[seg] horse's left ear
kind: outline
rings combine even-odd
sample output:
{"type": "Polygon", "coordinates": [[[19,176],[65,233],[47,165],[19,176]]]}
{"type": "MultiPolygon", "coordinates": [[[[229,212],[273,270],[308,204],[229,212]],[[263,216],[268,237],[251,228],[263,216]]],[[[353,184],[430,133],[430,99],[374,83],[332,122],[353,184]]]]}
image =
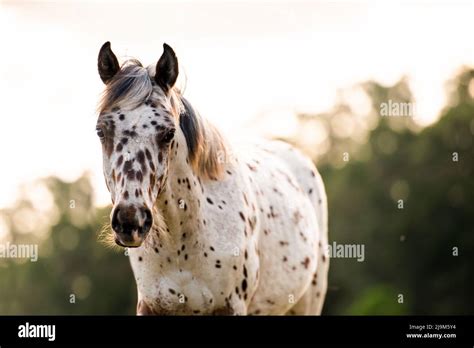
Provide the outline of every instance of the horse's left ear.
{"type": "Polygon", "coordinates": [[[174,51],[170,46],[165,43],[163,45],[164,51],[162,55],[157,63],[156,68],[155,81],[164,91],[166,93],[173,87],[177,79],[179,72],[178,65],[178,61],[174,51]]]}
{"type": "Polygon", "coordinates": [[[115,55],[111,49],[110,42],[106,41],[101,48],[98,57],[98,68],[99,74],[103,82],[106,83],[120,70],[120,66],[118,61],[115,55]]]}

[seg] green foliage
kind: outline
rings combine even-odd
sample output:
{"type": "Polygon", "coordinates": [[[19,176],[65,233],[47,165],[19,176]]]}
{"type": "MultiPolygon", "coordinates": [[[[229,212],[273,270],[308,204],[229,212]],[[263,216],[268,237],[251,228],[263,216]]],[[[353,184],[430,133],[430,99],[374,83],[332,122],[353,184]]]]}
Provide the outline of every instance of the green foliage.
{"type": "MultiPolygon", "coordinates": [[[[439,122],[419,132],[411,130],[409,126],[392,127],[392,123],[401,122],[407,123],[406,119],[381,119],[377,127],[370,132],[367,143],[351,153],[352,159],[339,169],[328,164],[319,166],[328,192],[330,224],[330,241],[341,243],[356,243],[365,245],[365,261],[361,264],[352,259],[331,259],[330,284],[325,310],[326,314],[474,314],[474,302],[471,295],[474,291],[474,232],[473,226],[474,206],[474,164],[473,159],[474,103],[470,94],[465,90],[472,79],[473,71],[464,71],[455,80],[456,102],[445,109],[439,122]],[[382,148],[388,140],[397,147],[389,153],[382,148]],[[371,155],[368,159],[358,160],[357,152],[368,151],[371,155]],[[405,301],[397,304],[397,294],[403,294],[405,301]],[[403,199],[403,209],[398,208],[398,199],[403,199]],[[459,161],[453,161],[455,151],[459,157],[459,161]],[[458,249],[458,256],[454,256],[453,247],[458,249]]],[[[397,86],[386,88],[377,86],[369,89],[375,106],[385,98],[397,86]]],[[[343,156],[334,152],[331,156],[343,156]]]]}
{"type": "MultiPolygon", "coordinates": [[[[110,209],[95,209],[92,204],[92,188],[86,175],[75,182],[67,183],[55,178],[50,178],[42,182],[48,187],[54,197],[54,205],[51,210],[56,212],[57,219],[47,226],[46,235],[39,239],[32,235],[22,233],[12,221],[15,211],[26,205],[31,205],[25,197],[10,210],[2,213],[11,224],[11,234],[15,243],[38,243],[38,260],[33,262],[23,260],[20,264],[17,259],[0,259],[0,314],[133,314],[136,303],[136,290],[128,259],[123,252],[114,251],[98,242],[98,233],[101,229],[110,209]]],[[[30,212],[28,218],[35,219],[35,212],[30,212]]]]}
{"type": "Polygon", "coordinates": [[[398,302],[399,296],[394,289],[389,286],[379,285],[377,286],[369,287],[361,293],[359,297],[352,303],[345,314],[350,315],[401,315],[408,314],[406,311],[407,306],[403,306],[398,302]],[[393,301],[395,297],[398,301],[393,301]]]}

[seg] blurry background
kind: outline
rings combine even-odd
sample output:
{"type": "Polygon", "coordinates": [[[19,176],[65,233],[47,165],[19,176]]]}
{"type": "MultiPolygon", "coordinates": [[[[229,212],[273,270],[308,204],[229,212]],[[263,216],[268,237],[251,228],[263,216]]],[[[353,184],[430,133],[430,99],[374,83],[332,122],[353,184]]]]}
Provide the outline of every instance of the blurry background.
{"type": "Polygon", "coordinates": [[[1,111],[0,146],[2,169],[0,179],[0,243],[39,243],[39,261],[0,258],[0,314],[134,314],[136,290],[126,255],[102,246],[96,239],[109,214],[109,197],[102,176],[100,143],[95,135],[96,107],[102,87],[96,68],[98,49],[108,39],[119,58],[138,57],[145,65],[157,63],[165,41],[176,50],[182,69],[179,84],[195,106],[226,133],[254,135],[283,139],[299,147],[314,159],[325,181],[329,202],[330,242],[365,245],[365,262],[348,259],[332,259],[325,314],[474,314],[474,182],[473,178],[474,92],[474,47],[470,38],[474,5],[469,1],[312,1],[86,1],[0,1],[0,89],[1,111]],[[380,117],[382,103],[412,102],[416,107],[414,117],[380,117]],[[397,209],[400,198],[404,200],[404,209],[397,209]],[[70,303],[70,294],[76,295],[76,303],[70,303]]]}

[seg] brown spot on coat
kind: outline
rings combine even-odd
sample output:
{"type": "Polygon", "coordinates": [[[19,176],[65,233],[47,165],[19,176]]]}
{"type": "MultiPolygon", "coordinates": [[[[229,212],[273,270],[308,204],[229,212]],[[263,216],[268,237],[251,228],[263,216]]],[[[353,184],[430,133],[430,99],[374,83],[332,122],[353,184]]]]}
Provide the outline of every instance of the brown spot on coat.
{"type": "Polygon", "coordinates": [[[310,259],[311,258],[307,257],[301,262],[302,264],[305,268],[306,269],[307,269],[310,263],[310,259]]]}
{"type": "Polygon", "coordinates": [[[146,158],[150,161],[152,160],[152,157],[150,151],[149,152],[148,148],[146,148],[145,151],[146,158]]]}
{"type": "Polygon", "coordinates": [[[143,151],[141,149],[140,151],[138,151],[137,156],[137,160],[142,166],[145,162],[145,155],[143,151]]]}
{"type": "Polygon", "coordinates": [[[117,161],[117,166],[121,166],[123,162],[124,157],[122,156],[124,155],[120,155],[117,161]]]}

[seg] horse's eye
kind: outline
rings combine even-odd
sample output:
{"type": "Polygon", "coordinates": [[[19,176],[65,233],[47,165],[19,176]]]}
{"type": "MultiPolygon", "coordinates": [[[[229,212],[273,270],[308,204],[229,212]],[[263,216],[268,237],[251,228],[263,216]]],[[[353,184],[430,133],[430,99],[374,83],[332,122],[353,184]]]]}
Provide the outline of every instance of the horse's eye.
{"type": "Polygon", "coordinates": [[[105,135],[102,129],[98,127],[97,129],[96,127],[96,131],[98,136],[102,141],[104,139],[105,135]]]}
{"type": "Polygon", "coordinates": [[[175,131],[174,129],[167,131],[164,136],[163,138],[163,142],[168,143],[173,139],[175,131]]]}

